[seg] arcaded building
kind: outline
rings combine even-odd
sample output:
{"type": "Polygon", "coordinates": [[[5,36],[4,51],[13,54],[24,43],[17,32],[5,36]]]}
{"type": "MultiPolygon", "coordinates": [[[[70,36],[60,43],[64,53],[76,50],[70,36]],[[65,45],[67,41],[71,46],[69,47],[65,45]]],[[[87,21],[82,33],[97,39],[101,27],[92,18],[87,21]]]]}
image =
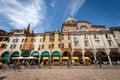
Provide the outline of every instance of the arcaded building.
{"type": "MultiPolygon", "coordinates": [[[[62,61],[73,60],[77,60],[78,62],[82,61],[84,57],[88,57],[91,59],[91,63],[94,63],[94,60],[98,60],[100,57],[102,61],[102,63],[107,64],[113,64],[118,62],[116,61],[120,61],[120,45],[119,47],[120,41],[119,34],[120,36],[120,27],[116,28],[118,29],[109,28],[105,28],[105,26],[99,25],[94,25],[87,21],[79,21],[75,19],[70,16],[68,16],[68,17],[64,23],[62,25],[61,30],[55,31],[54,30],[49,32],[39,33],[32,33],[34,32],[30,30],[30,25],[28,25],[27,29],[23,30],[13,30],[13,32],[10,31],[9,34],[7,42],[6,41],[4,42],[6,46],[1,50],[0,54],[2,59],[9,60],[11,56],[12,57],[25,57],[24,59],[27,57],[35,57],[36,60],[37,58],[39,62],[42,61],[47,60],[55,64],[54,61],[56,62],[62,60],[62,61]]],[[[3,42],[1,41],[0,41],[1,44],[3,42]]]]}

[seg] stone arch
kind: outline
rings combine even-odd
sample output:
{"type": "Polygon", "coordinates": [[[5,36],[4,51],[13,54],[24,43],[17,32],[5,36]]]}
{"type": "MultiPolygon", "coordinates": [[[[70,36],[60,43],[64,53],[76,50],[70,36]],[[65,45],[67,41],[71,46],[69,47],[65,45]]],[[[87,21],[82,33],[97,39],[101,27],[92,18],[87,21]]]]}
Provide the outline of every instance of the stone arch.
{"type": "Polygon", "coordinates": [[[76,51],[73,53],[73,57],[79,57],[77,58],[82,59],[82,53],[80,51],[76,51]]]}
{"type": "Polygon", "coordinates": [[[111,60],[112,61],[117,61],[115,62],[120,61],[120,53],[116,51],[110,51],[110,55],[109,53],[111,60]]]}
{"type": "Polygon", "coordinates": [[[99,60],[97,59],[101,58],[102,62],[106,61],[104,62],[108,61],[106,62],[110,61],[108,59],[108,55],[103,51],[97,51],[96,54],[96,59],[99,60]]]}
{"type": "Polygon", "coordinates": [[[71,59],[71,53],[69,51],[65,51],[62,53],[62,57],[69,57],[67,58],[71,59]]]}
{"type": "Polygon", "coordinates": [[[89,57],[91,60],[93,64],[95,59],[94,58],[94,54],[90,51],[86,51],[84,54],[85,57],[89,57]]]}

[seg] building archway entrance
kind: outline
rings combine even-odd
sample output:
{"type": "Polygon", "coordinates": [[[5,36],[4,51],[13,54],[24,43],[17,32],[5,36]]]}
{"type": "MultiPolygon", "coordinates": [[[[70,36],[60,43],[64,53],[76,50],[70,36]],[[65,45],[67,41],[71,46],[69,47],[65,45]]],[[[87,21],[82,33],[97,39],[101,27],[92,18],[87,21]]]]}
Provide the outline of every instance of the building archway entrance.
{"type": "Polygon", "coordinates": [[[96,54],[96,59],[99,60],[100,58],[102,63],[106,63],[106,61],[108,65],[109,59],[108,61],[108,57],[106,53],[102,51],[98,51],[96,54]]]}
{"type": "Polygon", "coordinates": [[[50,57],[50,53],[48,51],[44,51],[43,53],[42,51],[41,58],[42,58],[41,61],[43,66],[47,66],[51,64],[50,57]]]}
{"type": "Polygon", "coordinates": [[[59,64],[61,53],[58,51],[54,51],[52,54],[52,65],[56,66],[60,65],[59,64]]]}
{"type": "Polygon", "coordinates": [[[84,54],[85,57],[89,57],[91,60],[92,65],[93,64],[95,59],[94,58],[94,54],[90,51],[86,51],[84,54]]]}
{"type": "Polygon", "coordinates": [[[63,67],[65,65],[67,65],[68,60],[72,59],[71,58],[71,56],[70,52],[66,51],[65,50],[62,54],[62,63],[63,67]]]}
{"type": "Polygon", "coordinates": [[[73,57],[78,57],[79,60],[83,59],[82,58],[82,53],[80,51],[76,51],[73,53],[73,57]]]}
{"type": "Polygon", "coordinates": [[[120,53],[119,53],[116,51],[110,51],[110,57],[113,64],[118,64],[120,61],[120,53]]]}
{"type": "Polygon", "coordinates": [[[65,59],[71,59],[71,55],[70,52],[66,51],[64,51],[62,55],[62,58],[65,59]]]}
{"type": "Polygon", "coordinates": [[[73,53],[72,64],[78,66],[81,64],[83,64],[82,55],[83,54],[79,51],[76,51],[73,53]]]}

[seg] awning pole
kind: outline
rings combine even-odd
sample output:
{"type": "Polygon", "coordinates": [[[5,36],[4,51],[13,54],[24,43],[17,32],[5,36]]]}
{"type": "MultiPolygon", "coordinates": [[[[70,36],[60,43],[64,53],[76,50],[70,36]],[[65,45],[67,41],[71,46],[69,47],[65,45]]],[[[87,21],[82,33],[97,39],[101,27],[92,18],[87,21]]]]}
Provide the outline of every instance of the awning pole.
{"type": "Polygon", "coordinates": [[[39,65],[40,63],[41,57],[39,53],[39,57],[38,61],[39,59],[39,65]]]}

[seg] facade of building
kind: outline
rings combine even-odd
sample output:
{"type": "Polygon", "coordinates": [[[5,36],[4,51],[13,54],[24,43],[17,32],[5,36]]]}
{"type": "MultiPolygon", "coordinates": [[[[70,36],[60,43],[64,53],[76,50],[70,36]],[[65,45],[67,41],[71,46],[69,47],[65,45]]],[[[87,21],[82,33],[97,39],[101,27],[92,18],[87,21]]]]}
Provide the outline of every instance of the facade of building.
{"type": "MultiPolygon", "coordinates": [[[[28,25],[27,29],[23,30],[18,30],[11,32],[9,38],[8,42],[5,42],[7,47],[1,50],[1,57],[4,58],[2,55],[6,54],[4,53],[8,54],[6,58],[8,57],[12,57],[10,56],[13,55],[13,57],[21,57],[19,56],[26,57],[31,57],[29,56],[36,57],[39,61],[40,62],[49,61],[56,65],[57,64],[59,64],[55,62],[59,62],[61,59],[65,64],[65,61],[70,60],[75,60],[79,65],[83,60],[84,62],[84,58],[88,58],[90,59],[90,63],[94,63],[95,60],[99,60],[100,57],[102,61],[102,63],[107,64],[113,64],[118,62],[116,61],[120,61],[120,46],[119,48],[120,40],[120,36],[119,38],[120,33],[120,29],[119,26],[117,30],[112,28],[105,28],[105,26],[97,25],[93,25],[89,22],[85,21],[78,21],[70,16],[68,16],[68,17],[64,23],[63,23],[61,31],[54,31],[42,33],[34,33],[31,31],[30,30],[30,25],[28,25]]],[[[2,42],[2,41],[0,42],[1,44],[2,42]]]]}

